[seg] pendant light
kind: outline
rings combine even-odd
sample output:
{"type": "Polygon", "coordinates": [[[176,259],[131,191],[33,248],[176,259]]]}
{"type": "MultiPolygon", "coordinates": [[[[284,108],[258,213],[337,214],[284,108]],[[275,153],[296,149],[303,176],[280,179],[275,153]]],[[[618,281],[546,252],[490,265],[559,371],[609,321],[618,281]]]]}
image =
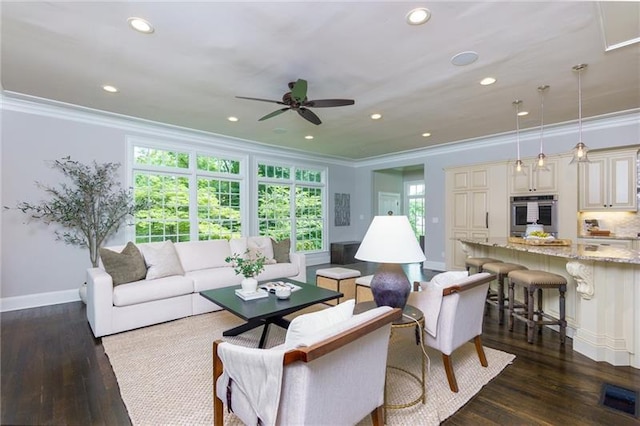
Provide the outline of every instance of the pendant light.
{"type": "Polygon", "coordinates": [[[578,130],[579,128],[578,137],[578,142],[573,149],[573,157],[570,164],[579,163],[588,163],[590,162],[587,156],[588,149],[582,141],[582,100],[581,77],[581,72],[587,68],[588,64],[579,64],[572,67],[573,71],[577,72],[578,76],[578,130]]]}
{"type": "Polygon", "coordinates": [[[547,171],[549,170],[546,164],[546,156],[543,152],[544,125],[544,95],[545,91],[549,89],[550,85],[543,85],[538,87],[538,91],[540,95],[540,150],[536,161],[534,165],[534,170],[547,171]]]}
{"type": "Polygon", "coordinates": [[[520,105],[522,104],[522,100],[516,100],[511,103],[515,106],[516,112],[516,133],[517,155],[517,159],[514,165],[514,175],[526,175],[520,156],[520,150],[519,117],[520,117],[519,112],[520,105]]]}

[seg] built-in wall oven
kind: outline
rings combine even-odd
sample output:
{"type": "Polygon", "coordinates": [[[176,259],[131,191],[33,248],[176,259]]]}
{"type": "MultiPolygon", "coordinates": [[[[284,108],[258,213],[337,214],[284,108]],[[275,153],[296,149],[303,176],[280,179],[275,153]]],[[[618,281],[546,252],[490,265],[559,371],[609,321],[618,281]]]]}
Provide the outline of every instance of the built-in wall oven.
{"type": "Polygon", "coordinates": [[[527,210],[529,206],[538,206],[538,219],[537,223],[543,225],[545,231],[557,237],[558,231],[558,214],[557,195],[531,195],[529,196],[513,196],[510,200],[510,232],[512,236],[524,236],[526,231],[527,223],[527,210]]]}

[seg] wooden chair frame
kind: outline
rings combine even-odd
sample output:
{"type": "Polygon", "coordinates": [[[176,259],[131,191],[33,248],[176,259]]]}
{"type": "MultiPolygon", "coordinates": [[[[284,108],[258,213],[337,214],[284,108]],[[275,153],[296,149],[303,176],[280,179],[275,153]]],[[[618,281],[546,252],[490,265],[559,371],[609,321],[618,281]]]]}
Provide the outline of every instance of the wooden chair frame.
{"type": "MultiPolygon", "coordinates": [[[[298,348],[287,351],[284,356],[283,364],[285,367],[290,364],[297,362],[303,362],[307,363],[315,360],[353,342],[379,328],[389,323],[399,320],[402,316],[402,311],[396,308],[371,320],[308,347],[298,348]]],[[[216,387],[216,383],[223,371],[223,364],[218,355],[218,346],[223,340],[216,340],[213,344],[213,383],[214,425],[218,426],[222,426],[224,422],[224,404],[217,394],[216,387]]],[[[384,422],[384,417],[383,406],[378,406],[371,413],[372,421],[374,426],[383,426],[384,422]]]]}
{"type": "MultiPolygon", "coordinates": [[[[455,285],[443,289],[443,298],[456,293],[460,293],[491,282],[497,278],[492,274],[470,284],[462,286],[455,285]]],[[[442,358],[449,385],[452,392],[458,392],[459,390],[453,368],[451,356],[442,353],[442,358]]],[[[481,335],[478,335],[473,338],[474,343],[480,362],[483,367],[487,367],[488,363],[486,357],[482,344],[481,335]]],[[[414,291],[417,291],[420,287],[420,281],[414,281],[414,291]]],[[[470,275],[471,278],[474,275],[470,275]]]]}

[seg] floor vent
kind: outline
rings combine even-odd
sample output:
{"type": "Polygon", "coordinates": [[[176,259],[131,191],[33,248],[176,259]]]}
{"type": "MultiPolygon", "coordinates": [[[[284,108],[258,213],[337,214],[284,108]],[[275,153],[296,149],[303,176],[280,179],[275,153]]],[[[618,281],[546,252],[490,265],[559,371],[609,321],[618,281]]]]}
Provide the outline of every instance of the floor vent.
{"type": "Polygon", "coordinates": [[[600,400],[601,404],[607,407],[630,415],[636,417],[640,416],[637,403],[638,397],[638,391],[624,388],[611,384],[604,384],[602,388],[602,392],[600,400]]]}

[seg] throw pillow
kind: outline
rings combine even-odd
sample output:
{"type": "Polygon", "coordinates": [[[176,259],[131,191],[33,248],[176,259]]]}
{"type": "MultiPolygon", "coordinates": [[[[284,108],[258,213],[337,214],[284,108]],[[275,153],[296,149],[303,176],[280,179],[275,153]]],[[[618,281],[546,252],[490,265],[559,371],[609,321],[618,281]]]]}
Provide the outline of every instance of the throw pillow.
{"type": "Polygon", "coordinates": [[[277,263],[290,263],[290,257],[289,255],[291,243],[291,239],[285,239],[281,241],[277,242],[272,239],[272,242],[274,257],[277,263]]]}
{"type": "Polygon", "coordinates": [[[244,255],[248,248],[247,245],[247,239],[246,237],[242,237],[240,238],[234,238],[229,240],[229,244],[230,248],[232,254],[244,255]]]}
{"type": "Polygon", "coordinates": [[[141,250],[147,267],[146,279],[150,280],[175,275],[184,275],[184,271],[172,241],[168,240],[164,242],[139,245],[141,250]]]}
{"type": "Polygon", "coordinates": [[[247,246],[249,251],[249,258],[254,259],[261,255],[266,258],[265,264],[271,264],[276,263],[274,257],[272,241],[270,237],[249,237],[247,242],[247,246]]]}
{"type": "Polygon", "coordinates": [[[294,348],[302,345],[316,334],[334,325],[347,320],[353,316],[353,311],[355,304],[355,300],[351,299],[332,307],[316,312],[311,313],[298,316],[292,320],[287,331],[285,339],[285,348],[294,348]]]}
{"type": "Polygon", "coordinates": [[[143,257],[138,248],[130,241],[120,253],[104,248],[99,248],[99,253],[106,272],[111,275],[114,286],[127,283],[141,280],[145,278],[147,270],[143,257]]]}

